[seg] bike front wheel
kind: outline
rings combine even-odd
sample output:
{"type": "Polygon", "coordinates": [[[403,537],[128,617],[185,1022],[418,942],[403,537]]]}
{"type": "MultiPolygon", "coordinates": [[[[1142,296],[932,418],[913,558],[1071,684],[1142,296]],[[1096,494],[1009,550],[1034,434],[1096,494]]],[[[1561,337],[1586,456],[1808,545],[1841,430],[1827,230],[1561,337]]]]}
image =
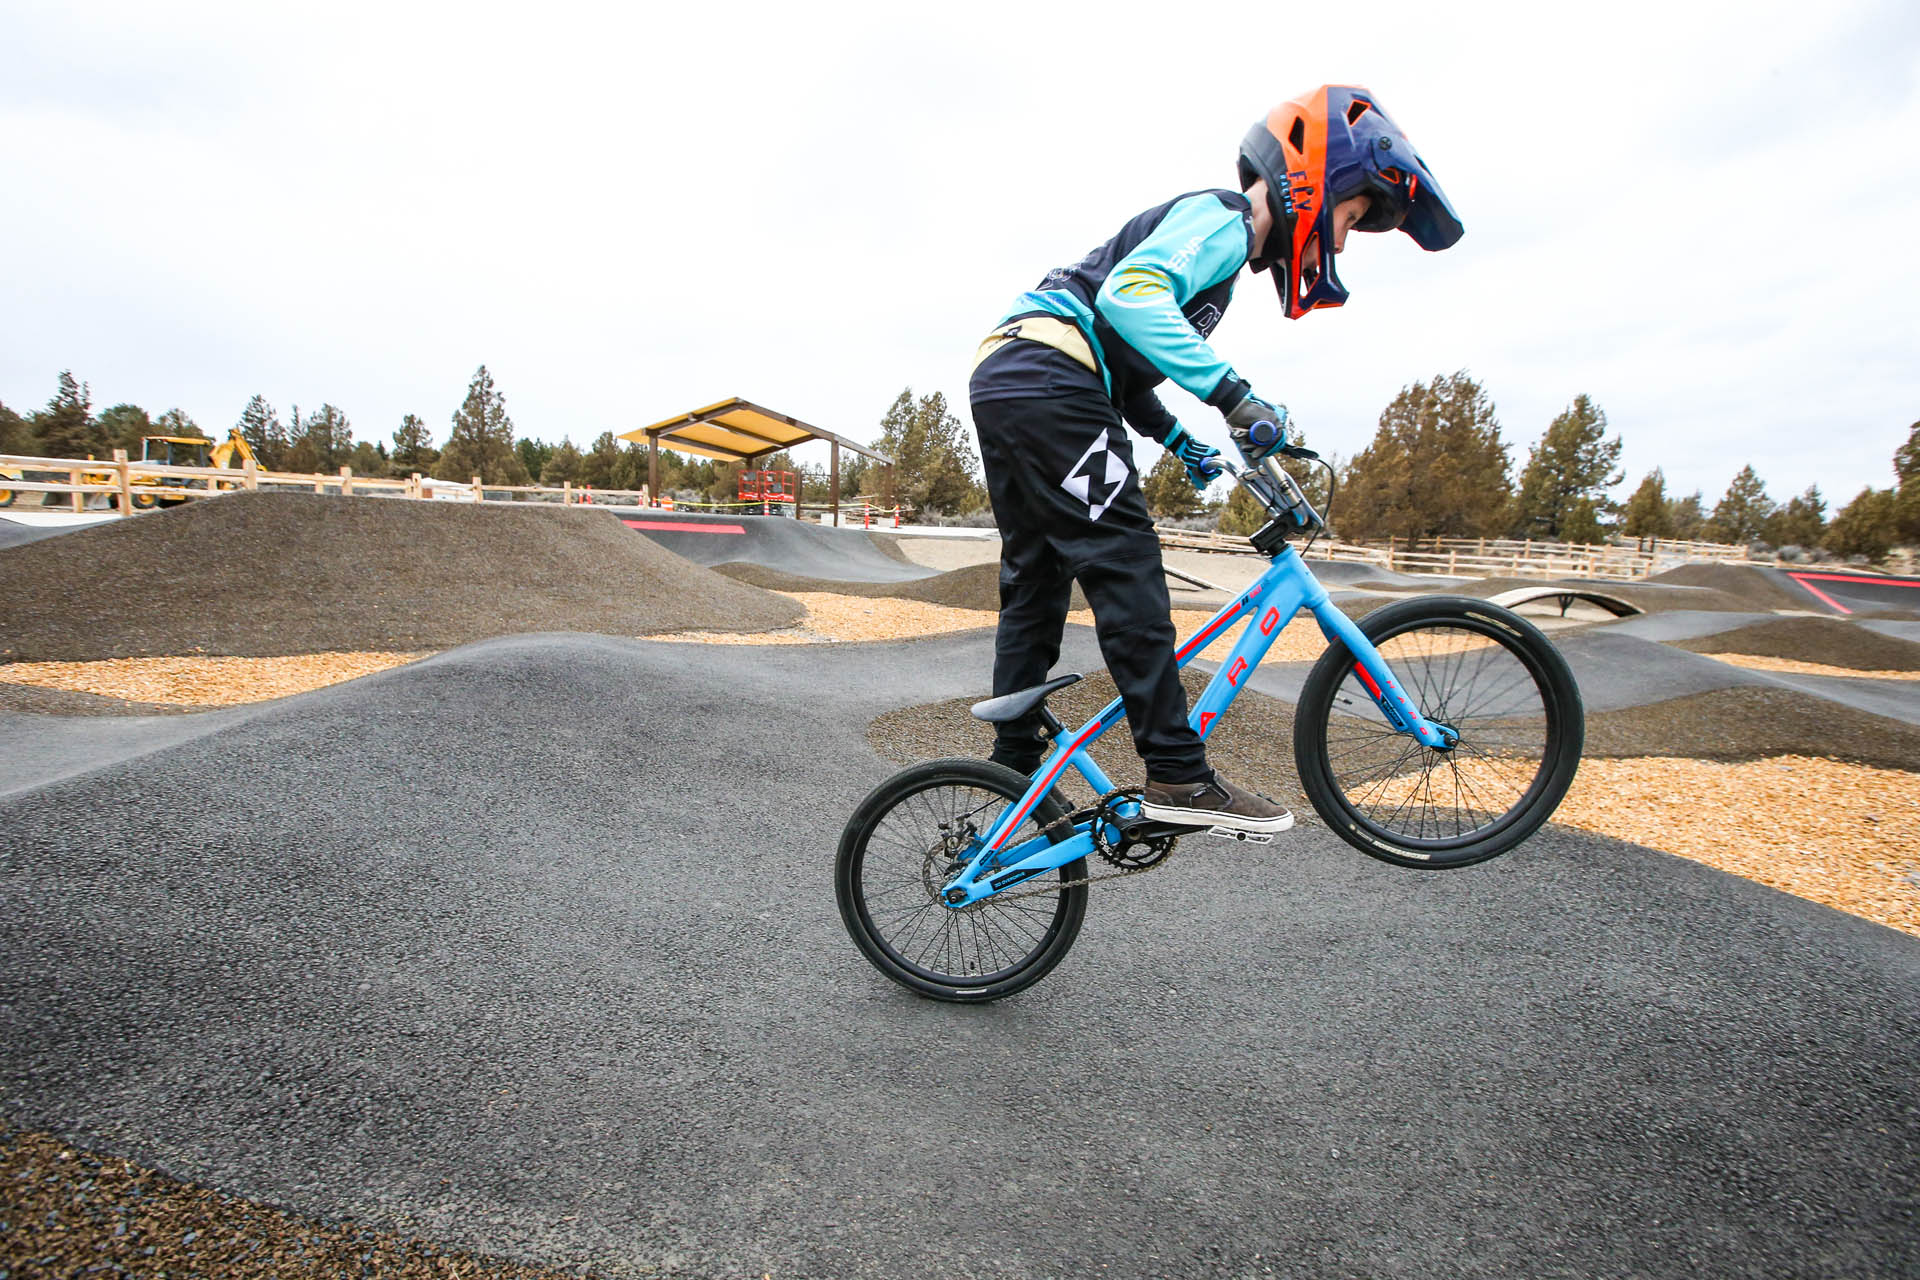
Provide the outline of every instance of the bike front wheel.
{"type": "MultiPolygon", "coordinates": [[[[843,920],[858,949],[885,975],[921,995],[953,1002],[985,1002],[1018,992],[1042,978],[1065,957],[1082,927],[1087,899],[1086,873],[1084,857],[1021,884],[1017,888],[956,910],[941,902],[940,890],[974,849],[1006,805],[1024,795],[1030,780],[1005,766],[976,759],[945,759],[919,764],[885,781],[858,806],[843,832],[836,860],[836,892],[843,920]]],[[[1047,794],[1037,805],[1015,842],[1069,813],[1057,794],[1047,794]]]]}
{"type": "Polygon", "coordinates": [[[1584,716],[1577,685],[1563,657],[1537,628],[1509,610],[1467,597],[1425,597],[1384,606],[1358,622],[1425,718],[1459,734],[1452,750],[1434,750],[1393,729],[1366,690],[1357,661],[1344,644],[1331,644],[1305,682],[1295,720],[1295,759],[1304,792],[1331,829],[1363,852],[1397,865],[1437,869],[1472,865],[1507,851],[1535,832],[1558,807],[1577,771],[1584,737],[1584,716]]]}

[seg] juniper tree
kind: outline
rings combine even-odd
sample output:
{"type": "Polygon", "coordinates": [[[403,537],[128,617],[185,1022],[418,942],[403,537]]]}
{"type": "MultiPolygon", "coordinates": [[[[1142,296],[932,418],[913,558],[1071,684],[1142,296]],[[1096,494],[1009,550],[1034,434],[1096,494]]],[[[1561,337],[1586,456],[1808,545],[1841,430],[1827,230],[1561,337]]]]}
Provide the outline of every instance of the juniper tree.
{"type": "Polygon", "coordinates": [[[1820,545],[1826,530],[1826,503],[1817,485],[1810,485],[1805,491],[1774,511],[1762,525],[1761,534],[1765,541],[1775,547],[1795,546],[1809,548],[1820,545]]]}
{"type": "Polygon", "coordinates": [[[979,464],[965,427],[948,409],[943,395],[937,392],[915,401],[910,388],[903,390],[882,420],[877,450],[895,459],[892,498],[916,509],[947,514],[977,508],[984,500],[984,490],[975,478],[979,464]]]}
{"type": "Polygon", "coordinates": [[[1829,550],[1840,556],[1863,556],[1870,560],[1883,559],[1898,538],[1896,491],[1868,488],[1863,490],[1836,514],[1827,531],[1822,544],[1829,550]]]}
{"type": "Polygon", "coordinates": [[[1513,531],[1516,536],[1571,541],[1593,541],[1599,536],[1598,517],[1610,508],[1605,494],[1623,478],[1614,468],[1623,447],[1619,437],[1606,439],[1607,418],[1603,410],[1583,393],[1552,421],[1538,444],[1531,449],[1519,481],[1514,507],[1513,531]]]}
{"type": "Polygon", "coordinates": [[[1167,450],[1141,482],[1142,493],[1150,512],[1156,517],[1174,519],[1192,516],[1205,509],[1203,495],[1195,490],[1188,477],[1185,465],[1176,454],[1167,450]]]}
{"type": "Polygon", "coordinates": [[[1719,541],[1730,543],[1748,543],[1758,537],[1765,522],[1774,510],[1774,504],[1766,495],[1764,486],[1751,464],[1747,464],[1734,477],[1725,495],[1715,507],[1709,524],[1712,532],[1719,541]]]}
{"type": "Polygon", "coordinates": [[[1661,468],[1656,468],[1645,476],[1625,505],[1622,531],[1630,537],[1673,537],[1673,532],[1670,505],[1664,490],[1664,476],[1661,468]]]}
{"type": "Polygon", "coordinates": [[[1353,538],[1485,536],[1500,532],[1511,496],[1507,446],[1501,442],[1494,404],[1463,369],[1452,376],[1436,376],[1430,384],[1416,382],[1402,389],[1381,415],[1374,440],[1347,464],[1341,483],[1340,527],[1345,535],[1353,538]]]}
{"type": "Polygon", "coordinates": [[[99,416],[99,426],[106,448],[125,448],[131,457],[140,457],[143,438],[149,435],[174,433],[157,431],[147,412],[139,406],[122,402],[104,410],[99,416]]]}

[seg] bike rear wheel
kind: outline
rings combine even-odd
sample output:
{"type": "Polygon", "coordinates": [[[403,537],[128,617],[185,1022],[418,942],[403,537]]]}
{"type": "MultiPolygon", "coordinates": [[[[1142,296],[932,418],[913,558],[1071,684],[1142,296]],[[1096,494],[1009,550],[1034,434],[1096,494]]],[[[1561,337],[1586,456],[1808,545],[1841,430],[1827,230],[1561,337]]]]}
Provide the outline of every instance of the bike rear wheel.
{"type": "MultiPolygon", "coordinates": [[[[858,806],[844,830],[836,860],[836,892],[843,920],[856,946],[883,974],[921,995],[952,1002],[985,1002],[1018,992],[1038,981],[1064,958],[1082,928],[1088,887],[1065,883],[1086,878],[1084,858],[963,909],[948,908],[939,891],[1005,806],[1025,793],[1030,780],[1007,767],[976,759],[946,759],[919,764],[885,781],[858,806]]],[[[1069,811],[1056,794],[1042,798],[1015,841],[1027,839],[1069,811]]]]}
{"type": "Polygon", "coordinates": [[[1303,789],[1329,827],[1363,852],[1397,865],[1437,869],[1472,865],[1507,851],[1535,832],[1555,811],[1577,771],[1584,735],[1584,715],[1576,683],[1563,657],[1535,626],[1506,609],[1466,597],[1430,597],[1389,604],[1358,622],[1423,715],[1460,735],[1451,751],[1430,749],[1390,727],[1362,683],[1355,659],[1344,644],[1331,644],[1305,682],[1295,721],[1295,758],[1303,789]]]}

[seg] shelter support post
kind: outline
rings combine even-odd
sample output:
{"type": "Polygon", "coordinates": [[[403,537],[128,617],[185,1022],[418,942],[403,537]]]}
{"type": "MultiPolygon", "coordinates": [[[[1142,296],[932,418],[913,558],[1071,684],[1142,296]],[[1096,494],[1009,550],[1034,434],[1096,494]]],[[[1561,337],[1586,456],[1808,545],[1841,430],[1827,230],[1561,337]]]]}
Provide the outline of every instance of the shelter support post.
{"type": "Polygon", "coordinates": [[[659,499],[658,465],[659,443],[657,434],[650,434],[648,438],[649,445],[648,484],[650,499],[654,505],[658,505],[659,499]]]}
{"type": "Polygon", "coordinates": [[[837,441],[830,441],[830,496],[833,527],[838,528],[840,523],[839,484],[839,445],[837,441]]]}

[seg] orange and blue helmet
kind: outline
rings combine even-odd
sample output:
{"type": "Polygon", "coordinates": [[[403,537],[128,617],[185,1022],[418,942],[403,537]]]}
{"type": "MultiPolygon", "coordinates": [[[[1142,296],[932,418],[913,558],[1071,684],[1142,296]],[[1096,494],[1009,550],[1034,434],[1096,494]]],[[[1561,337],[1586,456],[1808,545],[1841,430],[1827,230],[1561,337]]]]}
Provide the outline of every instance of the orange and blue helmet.
{"type": "Polygon", "coordinates": [[[1274,269],[1276,288],[1291,319],[1315,309],[1342,306],[1349,296],[1335,274],[1333,211],[1344,200],[1363,193],[1372,197],[1368,214],[1353,226],[1357,231],[1384,232],[1400,228],[1429,252],[1448,248],[1460,239],[1464,228],[1423,160],[1371,92],[1361,86],[1327,85],[1278,106],[1249,130],[1239,149],[1239,174],[1243,191],[1264,178],[1273,226],[1253,269],[1274,269]]]}

